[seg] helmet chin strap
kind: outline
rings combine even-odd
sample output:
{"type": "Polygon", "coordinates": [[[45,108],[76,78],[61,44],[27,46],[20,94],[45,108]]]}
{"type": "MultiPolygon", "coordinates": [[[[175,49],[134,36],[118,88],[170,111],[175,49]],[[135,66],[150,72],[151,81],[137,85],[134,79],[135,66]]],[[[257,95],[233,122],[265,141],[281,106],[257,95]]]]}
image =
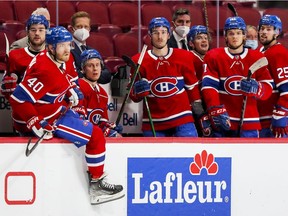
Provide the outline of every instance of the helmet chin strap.
{"type": "Polygon", "coordinates": [[[60,69],[63,69],[63,64],[66,62],[62,61],[59,61],[56,57],[56,47],[53,46],[53,47],[55,54],[53,54],[52,50],[49,49],[49,53],[53,60],[54,61],[59,64],[60,64],[60,69]]]}

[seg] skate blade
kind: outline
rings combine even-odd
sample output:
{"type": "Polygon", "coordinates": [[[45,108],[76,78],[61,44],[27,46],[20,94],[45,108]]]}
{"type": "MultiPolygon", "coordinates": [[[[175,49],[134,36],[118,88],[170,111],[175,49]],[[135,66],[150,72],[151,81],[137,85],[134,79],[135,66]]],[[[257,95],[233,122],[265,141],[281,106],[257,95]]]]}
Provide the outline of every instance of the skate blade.
{"type": "Polygon", "coordinates": [[[103,195],[99,197],[95,196],[91,196],[90,199],[91,205],[96,205],[112,201],[122,198],[125,196],[124,192],[120,192],[114,195],[103,195]]]}

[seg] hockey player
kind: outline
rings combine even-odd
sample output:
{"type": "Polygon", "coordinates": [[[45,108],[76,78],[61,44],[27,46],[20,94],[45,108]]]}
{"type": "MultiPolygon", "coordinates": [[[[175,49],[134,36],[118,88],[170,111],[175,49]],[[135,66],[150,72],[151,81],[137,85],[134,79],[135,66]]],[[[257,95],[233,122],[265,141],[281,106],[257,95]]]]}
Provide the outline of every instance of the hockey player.
{"type": "MultiPolygon", "coordinates": [[[[201,91],[202,80],[203,70],[203,59],[209,48],[209,37],[208,32],[206,27],[201,25],[196,25],[192,26],[187,36],[187,39],[190,47],[192,47],[191,51],[193,55],[193,64],[195,68],[196,74],[198,81],[199,90],[201,91]]],[[[200,116],[200,120],[196,122],[196,127],[199,135],[202,136],[210,136],[211,134],[211,125],[209,121],[208,122],[208,118],[207,114],[200,116]],[[203,125],[198,125],[201,124],[203,125]]]]}
{"type": "Polygon", "coordinates": [[[266,66],[255,71],[250,80],[247,80],[248,71],[249,67],[264,55],[258,51],[250,49],[244,47],[246,26],[244,20],[240,17],[229,17],[225,23],[224,30],[227,47],[217,48],[208,51],[204,58],[204,71],[202,83],[202,92],[212,126],[215,131],[214,136],[218,137],[237,136],[240,124],[242,107],[244,96],[248,97],[246,106],[246,110],[243,121],[243,125],[240,132],[240,137],[259,137],[259,131],[261,128],[257,106],[257,100],[265,100],[271,95],[272,89],[271,83],[273,81],[266,66]]]}
{"type": "Polygon", "coordinates": [[[195,57],[193,63],[196,71],[196,75],[199,81],[203,80],[202,79],[203,69],[203,59],[209,48],[209,41],[208,32],[206,27],[201,25],[194,25],[196,26],[192,26],[187,36],[187,37],[189,44],[192,48],[191,52],[193,53],[195,57]]]}
{"type": "Polygon", "coordinates": [[[91,50],[86,50],[82,52],[81,57],[81,63],[83,78],[79,79],[79,85],[82,92],[84,96],[84,100],[83,104],[85,108],[86,108],[88,112],[87,119],[94,124],[99,126],[103,131],[104,135],[107,137],[121,137],[121,133],[123,129],[122,125],[117,125],[113,122],[109,122],[107,106],[108,102],[108,96],[104,88],[100,86],[97,82],[101,74],[101,69],[103,66],[103,61],[101,56],[99,52],[94,49],[89,49],[91,50]]]}
{"type": "MultiPolygon", "coordinates": [[[[152,117],[156,132],[157,137],[171,136],[182,137],[197,137],[197,132],[195,127],[190,104],[197,117],[203,113],[202,104],[198,87],[198,81],[195,75],[195,70],[193,64],[191,63],[193,58],[192,53],[181,49],[168,48],[167,44],[170,34],[170,25],[166,18],[160,17],[151,19],[149,26],[149,34],[151,38],[152,50],[147,51],[144,56],[140,69],[140,74],[142,79],[136,81],[134,85],[132,93],[130,96],[133,101],[138,102],[142,100],[146,95],[150,108],[152,117]]],[[[144,107],[143,116],[143,123],[142,128],[144,136],[152,136],[152,132],[149,123],[147,109],[144,107]]],[[[138,61],[140,53],[132,57],[134,62],[138,61]]]]}
{"type": "Polygon", "coordinates": [[[288,103],[287,105],[288,97],[288,52],[286,48],[276,40],[281,33],[282,29],[282,23],[279,17],[272,15],[265,15],[260,19],[259,26],[259,42],[263,45],[260,49],[266,57],[269,63],[268,68],[275,83],[272,96],[266,101],[259,101],[258,106],[262,127],[261,134],[260,132],[261,137],[269,137],[273,136],[278,137],[287,137],[288,131],[287,117],[288,113],[288,103]],[[273,135],[270,128],[272,122],[273,135]]]}
{"type": "Polygon", "coordinates": [[[29,43],[28,47],[12,50],[9,54],[8,65],[9,63],[8,71],[4,74],[1,85],[1,91],[4,96],[8,99],[15,89],[17,84],[21,81],[23,77],[27,67],[31,61],[37,54],[45,49],[45,38],[46,30],[50,24],[45,17],[46,16],[40,15],[31,15],[26,24],[26,30],[29,43]]]}
{"type": "Polygon", "coordinates": [[[12,114],[16,129],[19,131],[30,131],[34,132],[36,136],[46,139],[50,139],[54,136],[66,139],[72,142],[78,147],[86,145],[86,154],[85,156],[88,168],[90,180],[90,191],[91,204],[97,204],[114,200],[123,197],[123,187],[120,185],[112,185],[104,181],[105,176],[104,172],[105,150],[105,139],[101,129],[89,122],[80,118],[79,114],[70,109],[69,106],[78,106],[79,100],[83,99],[83,95],[74,84],[78,77],[76,71],[65,71],[65,63],[69,60],[72,35],[63,27],[59,26],[54,28],[48,29],[46,35],[47,51],[43,51],[32,60],[21,83],[19,84],[10,98],[10,102],[12,107],[12,114]]]}

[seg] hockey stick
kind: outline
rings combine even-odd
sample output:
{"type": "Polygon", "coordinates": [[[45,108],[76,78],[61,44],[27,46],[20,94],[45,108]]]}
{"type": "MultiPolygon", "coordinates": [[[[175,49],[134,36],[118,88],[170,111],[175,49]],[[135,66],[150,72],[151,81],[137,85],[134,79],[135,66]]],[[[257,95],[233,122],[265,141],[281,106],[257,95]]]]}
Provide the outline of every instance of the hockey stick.
{"type": "Polygon", "coordinates": [[[4,33],[5,40],[6,44],[6,57],[9,57],[9,43],[6,33],[4,33]]]}
{"type": "MultiPolygon", "coordinates": [[[[262,57],[250,66],[249,69],[247,79],[249,81],[254,73],[254,72],[263,67],[269,64],[266,57],[262,57]]],[[[240,122],[239,123],[239,127],[237,133],[238,136],[240,136],[240,133],[243,125],[245,112],[246,108],[247,102],[248,97],[246,95],[243,100],[241,112],[240,122]]]]}
{"type": "Polygon", "coordinates": [[[211,37],[209,29],[208,14],[207,9],[206,0],[203,0],[203,4],[204,12],[205,23],[208,33],[208,39],[211,40],[211,37]]]}
{"type": "MultiPolygon", "coordinates": [[[[146,95],[144,98],[144,102],[147,110],[149,120],[152,131],[154,137],[156,137],[156,134],[153,121],[151,114],[151,113],[148,102],[146,95]]],[[[130,57],[129,57],[125,55],[123,55],[122,58],[128,66],[133,67],[131,68],[136,69],[137,67],[137,66],[130,57]]],[[[141,79],[141,76],[139,72],[138,75],[139,79],[141,79]]]]}
{"type": "Polygon", "coordinates": [[[6,53],[5,58],[7,66],[6,71],[7,71],[7,75],[10,76],[9,64],[8,60],[9,56],[9,41],[5,32],[4,34],[6,46],[6,53]]]}
{"type": "Polygon", "coordinates": [[[233,14],[234,16],[238,16],[238,13],[236,9],[233,5],[234,4],[228,3],[227,5],[229,9],[233,14]]]}
{"type": "MultiPolygon", "coordinates": [[[[45,136],[48,132],[46,130],[42,135],[35,143],[30,149],[29,147],[31,144],[32,137],[29,138],[26,148],[25,153],[26,157],[28,157],[36,148],[43,140],[45,136]]],[[[54,128],[56,124],[59,120],[60,120],[69,109],[71,106],[71,101],[69,104],[56,120],[54,121],[53,126],[54,128]]]]}
{"type": "Polygon", "coordinates": [[[133,86],[141,64],[147,48],[147,45],[144,44],[144,45],[141,52],[140,57],[139,56],[137,67],[131,79],[129,88],[128,89],[123,102],[121,106],[120,110],[115,123],[117,124],[115,125],[118,125],[121,119],[122,115],[124,111],[124,108],[130,94],[131,90],[133,86]]]}

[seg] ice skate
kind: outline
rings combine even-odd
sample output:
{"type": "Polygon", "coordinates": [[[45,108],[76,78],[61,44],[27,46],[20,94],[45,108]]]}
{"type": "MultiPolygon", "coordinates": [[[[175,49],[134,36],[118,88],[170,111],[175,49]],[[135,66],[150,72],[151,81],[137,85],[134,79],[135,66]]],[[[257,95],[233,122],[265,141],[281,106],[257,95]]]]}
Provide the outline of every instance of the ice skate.
{"type": "Polygon", "coordinates": [[[90,201],[92,205],[95,205],[103,203],[112,201],[124,197],[125,194],[124,194],[122,185],[116,185],[105,182],[104,179],[106,176],[106,174],[103,174],[100,178],[96,179],[91,178],[91,176],[89,173],[89,187],[90,201]]]}

